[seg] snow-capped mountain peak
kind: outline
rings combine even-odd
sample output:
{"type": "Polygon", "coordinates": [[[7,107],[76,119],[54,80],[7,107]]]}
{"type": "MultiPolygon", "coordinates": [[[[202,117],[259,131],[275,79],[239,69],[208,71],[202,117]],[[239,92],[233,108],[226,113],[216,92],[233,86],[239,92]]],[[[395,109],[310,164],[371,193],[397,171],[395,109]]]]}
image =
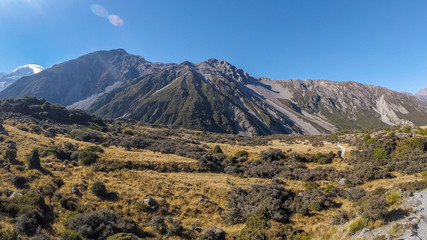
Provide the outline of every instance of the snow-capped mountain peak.
{"type": "Polygon", "coordinates": [[[40,72],[45,69],[42,66],[34,64],[29,64],[16,68],[12,73],[8,74],[0,74],[0,91],[2,91],[14,82],[19,79],[23,77],[32,75],[36,74],[40,72]]]}
{"type": "Polygon", "coordinates": [[[28,71],[29,71],[29,70],[33,72],[33,74],[36,74],[40,72],[45,69],[42,66],[34,64],[27,64],[29,65],[25,65],[17,68],[12,72],[15,73],[22,72],[23,70],[28,71]]]}

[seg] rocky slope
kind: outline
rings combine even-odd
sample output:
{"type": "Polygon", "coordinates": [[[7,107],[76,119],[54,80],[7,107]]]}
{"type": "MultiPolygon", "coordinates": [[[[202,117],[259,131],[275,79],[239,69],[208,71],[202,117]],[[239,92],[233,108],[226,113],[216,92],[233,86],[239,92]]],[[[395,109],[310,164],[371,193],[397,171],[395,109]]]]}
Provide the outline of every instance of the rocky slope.
{"type": "Polygon", "coordinates": [[[132,118],[148,123],[208,131],[254,135],[282,133],[317,134],[330,133],[338,130],[393,125],[427,125],[427,106],[412,94],[400,93],[381,87],[361,84],[354,82],[335,82],[324,80],[288,80],[284,81],[252,77],[241,69],[221,60],[212,59],[199,63],[184,62],[180,64],[152,63],[141,57],[129,54],[122,49],[115,50],[95,52],[55,66],[36,75],[22,78],[0,94],[0,98],[17,97],[28,95],[42,97],[51,102],[58,103],[73,108],[80,108],[103,118],[132,118]]]}

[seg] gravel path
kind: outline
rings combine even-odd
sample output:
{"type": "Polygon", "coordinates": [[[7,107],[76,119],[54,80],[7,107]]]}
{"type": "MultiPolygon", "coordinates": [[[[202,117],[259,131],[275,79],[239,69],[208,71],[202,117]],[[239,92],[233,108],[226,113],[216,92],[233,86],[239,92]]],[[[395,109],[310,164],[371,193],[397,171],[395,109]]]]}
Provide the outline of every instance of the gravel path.
{"type": "Polygon", "coordinates": [[[341,158],[344,159],[344,153],[345,155],[346,148],[340,144],[337,144],[337,145],[341,150],[341,158]]]}

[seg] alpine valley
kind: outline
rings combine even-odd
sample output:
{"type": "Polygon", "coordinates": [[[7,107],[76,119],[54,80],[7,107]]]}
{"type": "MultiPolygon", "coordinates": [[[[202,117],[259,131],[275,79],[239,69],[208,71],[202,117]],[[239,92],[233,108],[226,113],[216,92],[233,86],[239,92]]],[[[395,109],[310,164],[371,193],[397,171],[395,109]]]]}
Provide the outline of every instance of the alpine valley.
{"type": "Polygon", "coordinates": [[[82,109],[91,114],[107,119],[128,118],[151,124],[165,125],[173,127],[224,133],[231,133],[251,136],[283,133],[314,134],[329,134],[340,130],[379,127],[391,125],[427,125],[427,104],[415,95],[393,91],[383,87],[363,84],[355,82],[339,82],[324,80],[275,80],[263,77],[254,77],[225,61],[213,59],[198,63],[183,62],[179,64],[171,63],[154,63],[120,49],[108,51],[97,51],[63,63],[55,65],[34,75],[22,77],[0,93],[0,98],[13,98],[27,96],[34,96],[72,108],[82,109]]]}

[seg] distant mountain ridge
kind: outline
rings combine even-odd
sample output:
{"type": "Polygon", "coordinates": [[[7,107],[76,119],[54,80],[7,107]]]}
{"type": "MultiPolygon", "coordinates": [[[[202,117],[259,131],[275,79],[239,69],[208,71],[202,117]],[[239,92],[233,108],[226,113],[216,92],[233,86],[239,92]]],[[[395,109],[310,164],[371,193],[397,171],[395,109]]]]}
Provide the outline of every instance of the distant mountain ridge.
{"type": "Polygon", "coordinates": [[[415,95],[424,102],[427,103],[427,88],[423,88],[425,89],[421,89],[419,92],[418,91],[415,95]]]}
{"type": "Polygon", "coordinates": [[[17,80],[23,77],[28,76],[39,73],[40,72],[45,69],[43,67],[35,64],[29,64],[17,68],[11,73],[10,74],[0,73],[0,92],[2,91],[17,80]]]}
{"type": "Polygon", "coordinates": [[[276,80],[252,77],[243,70],[221,60],[212,59],[199,63],[154,63],[147,61],[142,57],[130,54],[121,49],[107,51],[98,51],[54,66],[36,75],[22,78],[0,93],[0,98],[9,98],[29,95],[38,97],[73,108],[83,109],[100,117],[107,118],[131,118],[147,123],[167,125],[172,127],[249,135],[260,135],[280,133],[319,134],[335,132],[339,130],[394,125],[427,125],[427,106],[412,94],[401,93],[377,86],[367,85],[354,82],[336,82],[324,80],[276,80]]]}

